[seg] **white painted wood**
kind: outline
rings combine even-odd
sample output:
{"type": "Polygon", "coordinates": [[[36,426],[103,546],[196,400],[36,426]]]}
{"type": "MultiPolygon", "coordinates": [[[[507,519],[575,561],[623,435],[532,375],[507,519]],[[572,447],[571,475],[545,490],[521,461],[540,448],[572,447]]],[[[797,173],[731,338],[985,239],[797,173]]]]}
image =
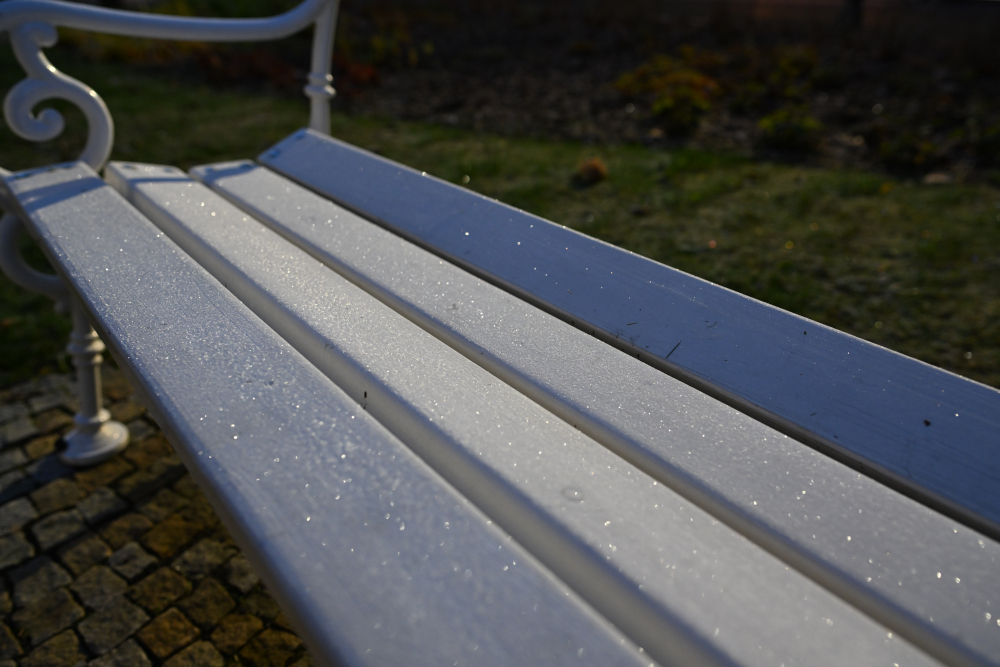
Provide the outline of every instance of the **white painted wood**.
{"type": "Polygon", "coordinates": [[[896,630],[947,661],[996,665],[1000,652],[1000,612],[1000,545],[758,422],[561,321],[267,169],[246,161],[196,167],[191,173],[246,211],[448,344],[555,413],[896,630]]]}
{"type": "MultiPolygon", "coordinates": [[[[172,171],[152,166],[112,163],[106,176],[148,217],[308,358],[514,537],[657,660],[665,664],[904,664],[933,662],[886,629],[555,416],[297,248],[199,183],[185,182],[172,171]]],[[[727,410],[736,419],[747,420],[742,414],[727,410]]]]}
{"type": "Polygon", "coordinates": [[[1000,532],[1000,392],[895,353],[580,234],[314,132],[301,131],[260,156],[261,163],[329,197],[573,324],[708,392],[823,451],[835,455],[997,539],[1000,532]]]}
{"type": "Polygon", "coordinates": [[[353,400],[333,384],[84,165],[75,164],[9,176],[3,182],[19,200],[20,211],[93,318],[186,464],[322,665],[413,665],[648,664],[623,638],[452,489],[353,400]]]}

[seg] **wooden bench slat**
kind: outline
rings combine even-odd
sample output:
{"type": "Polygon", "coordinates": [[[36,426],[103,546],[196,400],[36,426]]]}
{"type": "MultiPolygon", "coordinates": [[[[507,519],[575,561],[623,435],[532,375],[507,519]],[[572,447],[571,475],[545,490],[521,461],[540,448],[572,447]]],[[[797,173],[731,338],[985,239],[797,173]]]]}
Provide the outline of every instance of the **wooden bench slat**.
{"type": "Polygon", "coordinates": [[[244,161],[197,167],[191,173],[249,213],[522,392],[684,494],[869,613],[942,657],[988,662],[1000,655],[1000,628],[982,622],[987,613],[1000,618],[1000,545],[722,404],[483,281],[267,169],[244,161]],[[947,562],[947,587],[936,575],[947,562]]]}
{"type": "Polygon", "coordinates": [[[666,663],[759,665],[816,661],[832,664],[881,664],[886,661],[932,663],[930,659],[796,571],[601,446],[320,263],[201,184],[182,181],[154,166],[111,164],[107,176],[146,215],[317,366],[525,546],[656,659],[666,663]]]}
{"type": "Polygon", "coordinates": [[[260,162],[356,211],[590,332],[810,444],[838,456],[996,538],[1000,532],[1000,392],[866,342],[593,239],[314,132],[302,130],[261,155],[260,162]]]}
{"type": "Polygon", "coordinates": [[[326,378],[88,168],[79,163],[10,176],[4,182],[19,201],[20,210],[101,327],[105,340],[133,379],[190,470],[322,664],[365,665],[535,664],[542,655],[546,663],[579,665],[581,657],[596,664],[637,665],[650,662],[476,510],[357,404],[326,378]]]}

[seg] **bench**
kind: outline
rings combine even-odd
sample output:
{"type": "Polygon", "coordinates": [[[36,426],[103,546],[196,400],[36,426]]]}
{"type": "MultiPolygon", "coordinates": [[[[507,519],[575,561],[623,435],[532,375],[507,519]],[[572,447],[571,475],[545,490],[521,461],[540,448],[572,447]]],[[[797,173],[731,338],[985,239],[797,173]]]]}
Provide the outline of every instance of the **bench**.
{"type": "MultiPolygon", "coordinates": [[[[1000,665],[1000,393],[592,239],[327,137],[328,65],[336,3],[310,0],[284,16],[254,22],[180,20],[44,2],[9,1],[0,5],[0,29],[9,31],[32,81],[51,76],[32,66],[28,46],[45,42],[45,27],[31,21],[164,38],[269,39],[316,22],[310,129],[298,131],[255,159],[192,168],[107,162],[110,138],[78,162],[2,176],[5,260],[18,280],[75,304],[80,331],[97,330],[320,664],[425,664],[1000,665]],[[10,253],[10,240],[22,223],[45,249],[62,282],[33,274],[10,253]]],[[[17,129],[39,97],[24,87],[7,122],[17,129]]],[[[93,382],[98,343],[91,335],[80,383],[93,382]]],[[[96,404],[80,408],[89,425],[109,423],[96,404]]]]}

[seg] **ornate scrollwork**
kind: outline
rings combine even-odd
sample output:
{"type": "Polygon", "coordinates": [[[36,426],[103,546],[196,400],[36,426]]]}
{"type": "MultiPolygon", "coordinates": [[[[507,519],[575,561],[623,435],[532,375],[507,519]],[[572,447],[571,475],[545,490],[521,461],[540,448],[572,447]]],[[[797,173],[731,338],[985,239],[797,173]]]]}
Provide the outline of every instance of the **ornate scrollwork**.
{"type": "Polygon", "coordinates": [[[33,21],[21,25],[12,31],[11,40],[14,53],[28,76],[9,91],[4,101],[4,116],[9,127],[21,137],[33,141],[51,140],[61,134],[64,128],[64,120],[58,111],[47,107],[34,116],[33,108],[44,100],[64,99],[80,109],[89,123],[88,138],[79,159],[99,171],[110,157],[114,133],[112,117],[103,100],[87,85],[58,71],[47,59],[41,48],[53,46],[58,38],[55,28],[47,23],[33,21]]]}

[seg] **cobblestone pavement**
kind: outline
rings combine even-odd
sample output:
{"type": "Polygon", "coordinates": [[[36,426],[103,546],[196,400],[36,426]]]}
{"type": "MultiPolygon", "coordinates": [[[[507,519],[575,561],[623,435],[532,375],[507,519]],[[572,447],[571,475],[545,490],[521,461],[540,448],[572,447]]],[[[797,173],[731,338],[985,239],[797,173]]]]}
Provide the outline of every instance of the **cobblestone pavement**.
{"type": "Polygon", "coordinates": [[[65,375],[47,375],[0,391],[0,667],[181,667],[237,665],[306,667],[312,664],[303,645],[157,427],[131,395],[131,389],[119,371],[105,369],[105,401],[114,418],[128,425],[133,440],[123,453],[102,464],[82,470],[67,467],[59,461],[60,436],[72,428],[73,382],[65,375]]]}

